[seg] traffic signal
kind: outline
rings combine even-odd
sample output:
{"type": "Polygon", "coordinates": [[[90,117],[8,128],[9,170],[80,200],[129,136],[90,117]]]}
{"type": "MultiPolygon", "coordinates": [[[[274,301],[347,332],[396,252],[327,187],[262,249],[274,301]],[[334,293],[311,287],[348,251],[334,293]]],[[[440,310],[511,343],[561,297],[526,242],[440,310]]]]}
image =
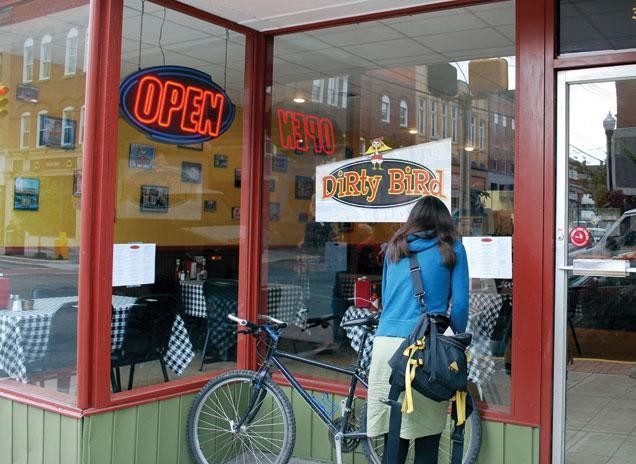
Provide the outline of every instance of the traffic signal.
{"type": "Polygon", "coordinates": [[[4,84],[0,83],[0,118],[1,118],[5,117],[8,113],[8,108],[7,108],[9,101],[8,95],[9,91],[9,87],[5,86],[4,84]]]}

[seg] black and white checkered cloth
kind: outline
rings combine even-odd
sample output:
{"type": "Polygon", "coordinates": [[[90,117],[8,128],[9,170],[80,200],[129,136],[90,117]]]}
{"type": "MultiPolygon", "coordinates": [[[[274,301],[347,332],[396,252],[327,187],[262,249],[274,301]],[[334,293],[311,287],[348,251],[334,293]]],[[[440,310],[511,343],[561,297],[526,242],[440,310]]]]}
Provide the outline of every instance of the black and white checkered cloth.
{"type": "MultiPolygon", "coordinates": [[[[471,292],[469,296],[469,319],[467,331],[473,334],[473,340],[469,350],[471,358],[469,366],[469,380],[477,385],[482,385],[488,382],[495,371],[495,363],[491,352],[490,338],[502,307],[504,296],[497,294],[471,292]]],[[[355,351],[359,351],[363,332],[360,327],[344,328],[355,351]]],[[[343,315],[342,322],[370,315],[368,310],[350,306],[343,315]]],[[[372,351],[374,334],[370,333],[365,343],[362,361],[364,369],[369,367],[372,351]]]]}
{"type": "MultiPolygon", "coordinates": [[[[28,363],[42,359],[45,354],[48,345],[52,314],[64,304],[70,302],[77,301],[77,297],[58,297],[38,299],[34,300],[34,310],[17,312],[9,311],[0,311],[0,370],[4,371],[9,377],[26,384],[28,378],[26,367],[28,363]]],[[[168,367],[179,376],[195,356],[186,328],[182,320],[178,315],[173,327],[169,345],[169,349],[164,358],[168,367]]],[[[111,338],[113,350],[122,346],[128,308],[136,301],[134,297],[114,296],[112,301],[115,312],[113,316],[111,338]]]]}
{"type": "MultiPolygon", "coordinates": [[[[364,329],[360,326],[353,327],[343,327],[343,329],[350,340],[352,348],[357,352],[359,352],[361,348],[361,344],[364,333],[364,329]]],[[[371,330],[368,334],[364,344],[360,366],[365,370],[369,368],[370,364],[373,346],[373,342],[375,334],[375,330],[371,330]]],[[[345,311],[340,324],[355,319],[368,317],[372,313],[368,310],[363,308],[356,308],[352,306],[345,311]]]]}
{"type": "Polygon", "coordinates": [[[467,328],[467,332],[472,333],[473,337],[469,350],[471,358],[469,365],[469,373],[468,377],[470,381],[477,385],[485,385],[490,379],[495,371],[495,362],[493,358],[491,346],[491,336],[501,310],[504,296],[494,293],[481,293],[471,292],[469,298],[469,319],[467,328]]]}
{"type": "MultiPolygon", "coordinates": [[[[274,283],[269,283],[267,291],[267,310],[269,315],[287,322],[293,322],[299,309],[303,301],[303,292],[300,286],[292,284],[274,283]]],[[[203,281],[181,281],[182,300],[185,312],[188,316],[207,318],[205,299],[203,292],[203,281]]],[[[236,301],[227,299],[222,303],[223,310],[222,319],[224,322],[227,314],[236,312],[236,301]]]]}

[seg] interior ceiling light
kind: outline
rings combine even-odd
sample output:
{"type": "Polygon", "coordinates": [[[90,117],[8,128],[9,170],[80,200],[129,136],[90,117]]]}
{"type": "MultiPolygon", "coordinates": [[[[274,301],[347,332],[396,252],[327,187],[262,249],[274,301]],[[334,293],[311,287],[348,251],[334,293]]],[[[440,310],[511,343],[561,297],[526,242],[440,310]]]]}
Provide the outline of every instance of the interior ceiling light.
{"type": "Polygon", "coordinates": [[[417,129],[411,129],[407,132],[409,132],[409,134],[413,134],[414,135],[418,133],[417,129]]]}
{"type": "Polygon", "coordinates": [[[304,103],[306,101],[304,97],[299,96],[294,98],[293,97],[293,102],[298,103],[304,103]]]}

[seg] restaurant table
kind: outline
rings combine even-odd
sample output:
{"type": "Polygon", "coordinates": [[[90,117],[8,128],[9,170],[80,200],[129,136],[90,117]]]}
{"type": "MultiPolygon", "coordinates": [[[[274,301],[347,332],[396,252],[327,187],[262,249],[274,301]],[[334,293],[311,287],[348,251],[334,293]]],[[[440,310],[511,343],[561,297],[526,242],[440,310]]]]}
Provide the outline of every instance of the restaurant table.
{"type": "MultiPolygon", "coordinates": [[[[299,310],[303,305],[303,294],[301,286],[292,284],[276,283],[269,283],[267,289],[267,314],[271,316],[282,320],[291,323],[296,319],[299,310]]],[[[186,315],[195,317],[206,318],[207,314],[205,299],[203,292],[203,285],[204,281],[187,281],[181,281],[181,293],[183,307],[186,315]]],[[[221,300],[222,306],[221,311],[221,318],[224,322],[228,313],[236,313],[237,300],[225,298],[221,300]]]]}
{"type": "MultiPolygon", "coordinates": [[[[0,370],[4,371],[9,377],[23,383],[28,382],[27,364],[42,359],[47,351],[52,316],[63,304],[77,301],[77,296],[71,297],[62,297],[35,299],[33,309],[26,311],[20,311],[0,310],[0,370]]],[[[167,366],[179,376],[195,356],[183,321],[178,315],[173,325],[168,351],[164,357],[167,366]]],[[[112,302],[114,313],[112,319],[111,346],[113,350],[122,347],[128,311],[137,298],[132,297],[113,295],[112,302]]]]}
{"type": "MultiPolygon", "coordinates": [[[[469,380],[480,387],[489,381],[495,370],[495,364],[492,353],[490,339],[505,299],[511,296],[492,293],[471,292],[469,296],[469,317],[467,331],[473,334],[473,340],[469,350],[471,358],[469,365],[469,380]]],[[[372,352],[374,333],[370,332],[364,347],[360,346],[363,331],[361,327],[348,327],[344,329],[355,351],[364,350],[361,365],[365,370],[369,367],[372,352]]],[[[368,316],[372,313],[367,309],[350,306],[346,311],[341,322],[368,316]]]]}

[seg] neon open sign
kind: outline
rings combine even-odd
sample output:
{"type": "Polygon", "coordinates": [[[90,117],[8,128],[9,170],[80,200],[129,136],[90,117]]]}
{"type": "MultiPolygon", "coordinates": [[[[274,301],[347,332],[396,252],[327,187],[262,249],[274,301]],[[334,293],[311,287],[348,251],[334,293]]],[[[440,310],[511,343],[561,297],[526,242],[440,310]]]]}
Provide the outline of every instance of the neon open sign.
{"type": "Polygon", "coordinates": [[[165,143],[180,144],[190,144],[202,142],[218,137],[228,130],[234,119],[235,107],[224,89],[214,82],[209,75],[194,69],[177,66],[158,66],[141,70],[126,77],[120,86],[120,107],[125,118],[134,126],[154,139],[165,143]]]}

